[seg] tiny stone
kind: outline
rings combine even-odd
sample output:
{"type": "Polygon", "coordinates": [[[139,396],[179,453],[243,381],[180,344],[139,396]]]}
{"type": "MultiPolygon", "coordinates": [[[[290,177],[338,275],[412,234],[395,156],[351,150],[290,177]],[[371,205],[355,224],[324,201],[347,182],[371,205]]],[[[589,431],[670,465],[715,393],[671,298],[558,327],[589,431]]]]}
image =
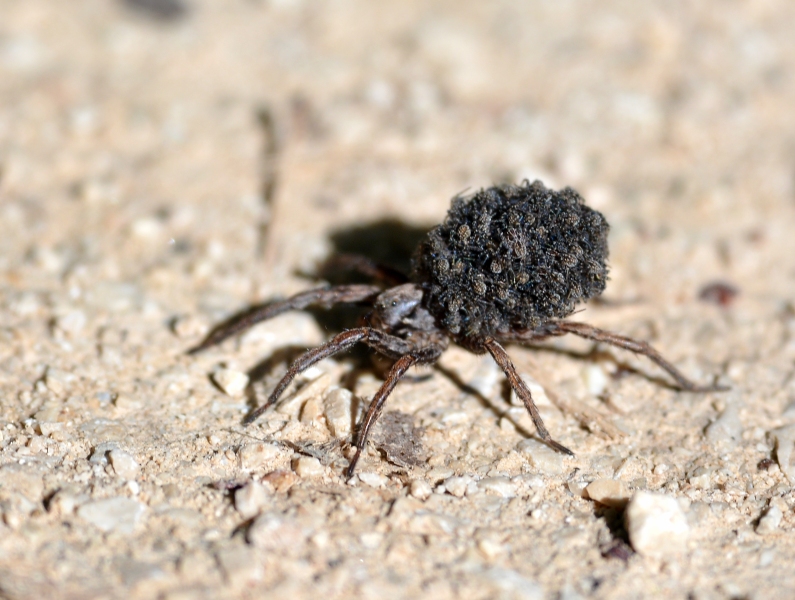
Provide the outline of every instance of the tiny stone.
{"type": "Polygon", "coordinates": [[[775,532],[779,527],[783,517],[783,513],[777,504],[771,504],[764,516],[760,520],[756,528],[756,533],[763,535],[769,534],[775,532]]]}
{"type": "Polygon", "coordinates": [[[192,315],[176,317],[171,324],[171,328],[174,334],[180,339],[190,339],[202,337],[207,333],[208,329],[207,323],[204,320],[192,315]]]}
{"type": "Polygon", "coordinates": [[[77,515],[81,518],[105,532],[114,531],[130,535],[146,510],[146,506],[138,501],[123,497],[115,497],[106,499],[88,502],[77,509],[77,515]]]}
{"type": "Polygon", "coordinates": [[[589,498],[603,505],[614,508],[623,508],[629,500],[631,494],[627,486],[623,481],[610,479],[598,479],[589,484],[585,489],[585,491],[589,498]]]}
{"type": "Polygon", "coordinates": [[[323,474],[325,470],[323,466],[317,458],[306,456],[301,456],[292,460],[292,467],[295,473],[300,477],[315,477],[323,474]]]}
{"type": "Polygon", "coordinates": [[[301,410],[300,419],[302,423],[309,424],[318,421],[323,413],[323,409],[319,397],[310,397],[304,404],[301,410]]]}
{"type": "Polygon", "coordinates": [[[246,532],[246,538],[249,543],[261,549],[272,550],[281,550],[300,547],[307,537],[306,533],[292,520],[286,520],[280,515],[267,513],[263,513],[256,518],[246,532]]]}
{"type": "Polygon", "coordinates": [[[640,491],[636,493],[629,503],[625,513],[626,526],[631,544],[635,551],[644,555],[661,557],[678,552],[685,549],[689,533],[689,528],[686,517],[682,511],[676,499],[672,497],[640,491]]]}
{"type": "Polygon", "coordinates": [[[494,495],[500,496],[504,498],[511,498],[516,496],[517,485],[508,478],[500,476],[485,477],[477,483],[477,487],[481,490],[494,495]]]}
{"type": "Polygon", "coordinates": [[[736,402],[729,402],[719,417],[707,427],[705,434],[707,439],[714,443],[732,444],[741,438],[743,428],[739,416],[739,409],[736,402]]]}
{"type": "Polygon", "coordinates": [[[257,469],[277,458],[281,453],[280,448],[273,444],[258,442],[254,442],[244,445],[239,449],[238,454],[242,470],[249,472],[257,469]]]}
{"type": "Polygon", "coordinates": [[[262,482],[270,484],[276,492],[280,493],[288,491],[297,481],[298,477],[294,472],[285,470],[277,470],[267,474],[262,478],[262,482]]]}
{"type": "Polygon", "coordinates": [[[234,494],[235,507],[244,519],[248,519],[257,515],[267,504],[269,500],[269,495],[265,487],[259,483],[252,481],[241,488],[237,489],[234,494]]]}
{"type": "Polygon", "coordinates": [[[68,391],[76,378],[73,374],[67,372],[59,369],[48,368],[45,377],[45,384],[49,390],[58,395],[62,395],[68,391]]]}
{"type": "Polygon", "coordinates": [[[606,388],[609,380],[602,366],[597,364],[589,364],[585,370],[585,382],[589,393],[594,396],[600,396],[606,388]]]}
{"type": "Polygon", "coordinates": [[[228,395],[232,397],[238,397],[242,396],[249,382],[249,377],[245,373],[232,369],[222,368],[215,371],[212,375],[213,381],[228,395]]]}
{"type": "Polygon", "coordinates": [[[432,489],[430,485],[427,481],[418,479],[411,482],[410,493],[413,497],[421,500],[425,500],[430,497],[432,493],[432,489]]]}
{"type": "Polygon", "coordinates": [[[116,474],[123,479],[130,480],[136,479],[139,474],[139,466],[131,454],[118,449],[113,449],[108,452],[108,457],[113,468],[116,474]]]}
{"type": "Polygon", "coordinates": [[[373,472],[359,472],[358,475],[359,480],[371,487],[376,488],[382,488],[386,486],[389,480],[386,476],[373,472]]]}
{"type": "Polygon", "coordinates": [[[525,456],[536,469],[547,474],[556,475],[564,473],[567,469],[566,461],[564,456],[542,443],[533,439],[526,439],[516,445],[516,450],[525,456]]]}
{"type": "Polygon", "coordinates": [[[792,451],[795,447],[795,425],[790,425],[773,430],[772,433],[776,441],[776,454],[780,469],[786,476],[791,483],[795,483],[795,458],[792,451]]]}
{"type": "Polygon", "coordinates": [[[334,387],[329,390],[324,399],[323,404],[324,416],[329,429],[332,435],[338,438],[346,438],[350,436],[352,423],[352,406],[353,396],[352,392],[344,388],[334,387]]]}
{"type": "Polygon", "coordinates": [[[462,498],[466,494],[468,485],[473,480],[469,477],[454,477],[449,478],[444,481],[443,486],[448,493],[458,498],[462,498]]]}
{"type": "Polygon", "coordinates": [[[87,322],[86,314],[80,310],[72,310],[63,315],[58,317],[55,322],[55,330],[66,335],[74,335],[80,333],[84,328],[87,322]]]}

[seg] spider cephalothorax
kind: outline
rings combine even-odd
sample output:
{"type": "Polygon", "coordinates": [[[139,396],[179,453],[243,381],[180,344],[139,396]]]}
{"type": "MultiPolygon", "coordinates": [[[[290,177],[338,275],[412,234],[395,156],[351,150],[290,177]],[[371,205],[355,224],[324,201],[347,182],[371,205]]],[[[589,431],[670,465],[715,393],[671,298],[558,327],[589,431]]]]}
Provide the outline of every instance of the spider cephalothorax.
{"type": "Polygon", "coordinates": [[[361,326],[341,332],[324,344],[305,353],[294,362],[265,403],[248,415],[246,423],[252,422],[277,401],[295,376],[317,362],[361,342],[395,361],[384,382],[372,400],[359,429],[355,453],[346,473],[351,477],[371,429],[395,385],[411,366],[436,362],[451,340],[475,353],[490,352],[527,408],[541,439],[560,452],[573,453],[552,439],[545,427],[526,384],[520,377],[501,343],[528,343],[570,333],[646,355],[671,375],[681,389],[700,392],[722,390],[721,385],[699,386],[690,381],[648,344],[596,328],[583,323],[565,320],[579,302],[599,295],[605,288],[608,226],[604,216],[584,204],[582,198],[570,187],[556,193],[537,181],[519,186],[499,186],[482,190],[469,197],[456,197],[444,223],[430,231],[415,253],[413,275],[407,277],[358,257],[348,257],[349,265],[395,285],[385,290],[377,285],[343,285],[312,290],[287,299],[257,306],[216,327],[193,352],[212,346],[253,325],[289,310],[351,302],[373,307],[361,326]]]}

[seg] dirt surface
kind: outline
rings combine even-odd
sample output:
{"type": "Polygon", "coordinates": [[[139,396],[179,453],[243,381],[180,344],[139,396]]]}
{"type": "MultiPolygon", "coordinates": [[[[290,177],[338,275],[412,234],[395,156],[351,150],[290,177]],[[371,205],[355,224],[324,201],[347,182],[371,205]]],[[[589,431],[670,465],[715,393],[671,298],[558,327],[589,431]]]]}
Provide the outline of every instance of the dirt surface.
{"type": "Polygon", "coordinates": [[[795,595],[795,466],[790,461],[795,444],[795,235],[795,4],[786,0],[683,2],[398,2],[278,0],[0,1],[0,596],[4,598],[560,598],[769,598],[795,595]],[[689,394],[672,390],[665,375],[642,357],[564,337],[540,349],[508,348],[532,388],[548,427],[577,457],[562,457],[535,440],[532,425],[489,360],[453,347],[437,369],[419,369],[398,386],[355,478],[345,482],[352,422],[378,386],[383,369],[364,352],[310,369],[286,395],[284,404],[248,428],[240,420],[270,390],[298,351],[317,344],[354,314],[288,314],[194,357],[185,354],[214,324],[254,303],[313,287],[318,262],[335,251],[360,251],[404,267],[417,236],[444,217],[450,197],[463,190],[527,178],[575,188],[610,221],[610,280],[603,302],[589,305],[575,318],[649,341],[694,380],[731,384],[727,393],[689,394]]]}

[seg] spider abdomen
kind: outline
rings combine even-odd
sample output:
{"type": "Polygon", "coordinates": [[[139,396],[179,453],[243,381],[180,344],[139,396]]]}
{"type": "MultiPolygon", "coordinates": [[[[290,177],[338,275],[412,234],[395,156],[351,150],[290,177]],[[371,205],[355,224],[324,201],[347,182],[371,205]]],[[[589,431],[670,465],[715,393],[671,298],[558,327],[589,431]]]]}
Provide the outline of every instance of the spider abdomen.
{"type": "Polygon", "coordinates": [[[609,227],[603,215],[585,205],[578,193],[570,188],[554,192],[537,181],[519,186],[499,186],[482,190],[469,197],[455,199],[444,222],[429,232],[415,253],[413,280],[424,285],[426,306],[442,327],[458,340],[477,345],[485,338],[510,331],[532,329],[551,319],[562,318],[572,313],[577,303],[599,295],[604,289],[607,277],[607,235],[609,227]]]}

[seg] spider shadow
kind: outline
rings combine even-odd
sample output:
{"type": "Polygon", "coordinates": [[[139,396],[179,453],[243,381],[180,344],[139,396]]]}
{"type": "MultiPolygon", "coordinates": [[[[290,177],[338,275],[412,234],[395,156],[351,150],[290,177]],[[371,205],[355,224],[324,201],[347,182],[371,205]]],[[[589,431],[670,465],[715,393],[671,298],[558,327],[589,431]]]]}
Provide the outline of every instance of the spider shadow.
{"type": "Polygon", "coordinates": [[[565,348],[545,345],[518,345],[524,348],[572,358],[580,362],[612,362],[618,370],[610,376],[614,381],[629,375],[633,375],[646,380],[660,387],[675,391],[685,391],[663,376],[650,374],[623,361],[607,348],[598,348],[599,344],[594,344],[592,348],[585,352],[581,352],[565,348]]]}
{"type": "MultiPolygon", "coordinates": [[[[412,258],[416,248],[427,234],[431,227],[415,226],[394,218],[388,218],[365,224],[342,228],[333,231],[328,235],[333,246],[332,255],[356,255],[366,257],[375,263],[384,265],[404,274],[410,274],[412,267],[412,258]]],[[[357,274],[328,270],[317,274],[334,284],[371,282],[371,279],[357,274]]]]}

